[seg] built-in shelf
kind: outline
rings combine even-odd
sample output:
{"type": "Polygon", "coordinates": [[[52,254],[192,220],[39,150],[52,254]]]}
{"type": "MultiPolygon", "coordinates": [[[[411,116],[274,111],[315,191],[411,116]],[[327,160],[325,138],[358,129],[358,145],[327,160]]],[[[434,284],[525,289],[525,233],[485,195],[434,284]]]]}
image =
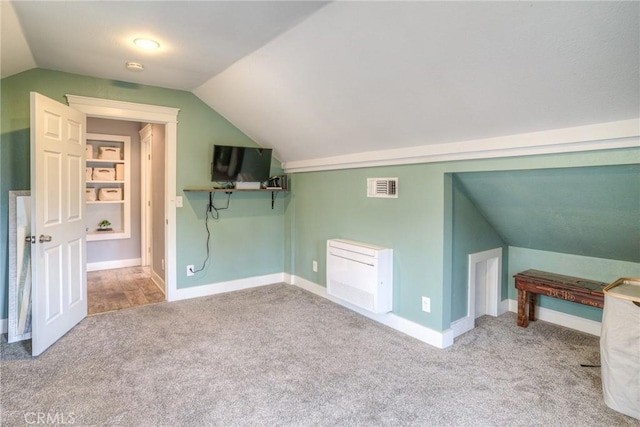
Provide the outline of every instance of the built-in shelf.
{"type": "MultiPolygon", "coordinates": [[[[99,164],[125,164],[124,160],[99,159],[91,158],[90,159],[86,159],[87,162],[99,164]]],[[[93,135],[95,134],[91,134],[89,135],[93,135]]]]}
{"type": "Polygon", "coordinates": [[[92,180],[87,180],[86,183],[89,184],[123,184],[126,182],[123,180],[112,180],[108,181],[92,180]]]}
{"type": "Polygon", "coordinates": [[[126,202],[123,200],[118,200],[114,201],[87,201],[86,204],[123,204],[126,202]]]}
{"type": "Polygon", "coordinates": [[[182,190],[185,192],[205,192],[209,193],[210,197],[210,203],[212,203],[212,193],[225,193],[230,194],[236,192],[271,192],[271,207],[273,210],[275,202],[276,194],[282,192],[288,192],[288,189],[276,188],[247,189],[228,188],[208,187],[210,188],[202,187],[197,188],[186,188],[182,190]]]}
{"type": "Polygon", "coordinates": [[[119,231],[117,230],[109,230],[107,231],[96,231],[87,233],[87,234],[94,235],[106,235],[119,233],[119,231]]]}
{"type": "Polygon", "coordinates": [[[98,200],[85,200],[87,207],[86,211],[87,221],[86,227],[87,231],[87,241],[109,240],[116,239],[126,239],[131,237],[130,192],[131,183],[130,178],[130,136],[87,133],[87,144],[86,165],[87,169],[86,184],[88,193],[92,190],[98,200]],[[123,197],[119,200],[99,200],[100,189],[119,189],[123,197]],[[114,179],[92,179],[93,172],[97,169],[112,170],[115,174],[114,179]],[[107,149],[111,147],[119,151],[115,158],[99,158],[101,148],[107,149]],[[104,220],[110,221],[113,230],[107,231],[98,231],[98,224],[104,220]]]}

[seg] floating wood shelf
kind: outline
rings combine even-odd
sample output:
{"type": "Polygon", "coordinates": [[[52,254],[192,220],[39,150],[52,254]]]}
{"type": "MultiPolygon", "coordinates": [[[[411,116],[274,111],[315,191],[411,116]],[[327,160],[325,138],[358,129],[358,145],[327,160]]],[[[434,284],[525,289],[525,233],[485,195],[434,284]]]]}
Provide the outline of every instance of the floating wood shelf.
{"type": "Polygon", "coordinates": [[[217,188],[209,187],[210,188],[203,187],[197,188],[186,188],[182,190],[185,192],[205,192],[209,193],[211,202],[212,204],[212,193],[225,193],[230,194],[236,192],[271,192],[271,208],[274,208],[275,199],[277,193],[282,192],[288,192],[288,189],[276,188],[247,189],[225,188],[217,188]]]}
{"type": "Polygon", "coordinates": [[[240,192],[287,192],[287,189],[277,188],[246,189],[225,188],[208,188],[186,188],[182,191],[189,192],[223,192],[227,193],[240,192]]]}

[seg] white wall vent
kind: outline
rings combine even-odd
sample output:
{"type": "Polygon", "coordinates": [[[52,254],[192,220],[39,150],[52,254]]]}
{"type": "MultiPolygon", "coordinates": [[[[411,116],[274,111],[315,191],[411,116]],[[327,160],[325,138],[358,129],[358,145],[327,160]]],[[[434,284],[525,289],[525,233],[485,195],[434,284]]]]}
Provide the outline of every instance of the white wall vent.
{"type": "Polygon", "coordinates": [[[398,198],[398,178],[367,178],[367,197],[388,198],[398,198]]]}

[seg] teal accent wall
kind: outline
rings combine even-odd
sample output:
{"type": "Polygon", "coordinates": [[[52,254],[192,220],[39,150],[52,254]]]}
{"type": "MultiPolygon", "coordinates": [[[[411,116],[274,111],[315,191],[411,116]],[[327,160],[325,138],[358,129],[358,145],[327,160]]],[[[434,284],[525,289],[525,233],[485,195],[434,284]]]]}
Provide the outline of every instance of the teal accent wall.
{"type": "MultiPolygon", "coordinates": [[[[185,277],[186,265],[194,264],[196,269],[201,268],[205,257],[207,232],[205,228],[206,207],[209,201],[208,193],[195,193],[187,192],[185,196],[185,207],[179,218],[177,264],[178,262],[178,289],[250,277],[284,272],[284,209],[282,200],[277,201],[272,211],[270,193],[233,193],[229,200],[229,209],[219,211],[219,220],[209,219],[209,229],[211,233],[211,248],[210,259],[204,273],[199,273],[191,277],[185,277]]],[[[223,193],[216,193],[213,200],[214,204],[217,208],[225,208],[229,197],[223,193]]]]}
{"type": "MultiPolygon", "coordinates": [[[[610,283],[622,277],[640,278],[640,263],[599,258],[516,247],[510,247],[508,260],[509,270],[509,298],[517,301],[517,292],[515,288],[513,276],[519,272],[529,269],[534,269],[610,283]]],[[[569,302],[559,299],[540,296],[539,306],[601,322],[602,316],[602,309],[569,302]]]]}
{"type": "Polygon", "coordinates": [[[394,249],[394,312],[401,316],[437,329],[442,329],[443,305],[443,231],[444,213],[442,208],[444,195],[443,175],[438,168],[426,168],[422,165],[410,165],[294,174],[294,187],[292,204],[293,214],[288,217],[292,221],[294,258],[293,267],[294,274],[322,286],[326,286],[326,239],[340,238],[369,243],[394,249]],[[368,177],[397,177],[399,181],[399,197],[395,199],[368,198],[366,194],[368,177]],[[421,296],[428,296],[433,300],[431,314],[421,312],[421,296]],[[312,260],[318,261],[318,273],[312,271],[312,260]]]}
{"type": "MultiPolygon", "coordinates": [[[[290,273],[326,287],[326,239],[343,238],[394,248],[394,314],[439,331],[445,331],[461,314],[466,302],[462,278],[466,273],[466,252],[490,249],[493,244],[506,245],[505,239],[476,207],[467,194],[454,186],[453,174],[476,172],[488,172],[612,165],[632,165],[640,163],[640,148],[623,149],[495,159],[488,159],[300,173],[293,175],[294,192],[285,215],[288,227],[292,229],[290,246],[293,250],[290,273]],[[370,177],[399,177],[399,199],[375,199],[366,197],[366,180],[370,177]],[[421,311],[421,295],[432,299],[432,313],[426,313],[421,311]],[[319,261],[319,271],[315,274],[311,268],[313,259],[319,261]],[[474,230],[471,226],[480,226],[480,231],[474,230]]],[[[505,276],[502,284],[509,287],[502,295],[512,297],[513,283],[505,276]]],[[[578,315],[585,315],[573,307],[562,307],[562,311],[578,315]]],[[[503,255],[505,264],[512,258],[510,246],[503,255]]],[[[580,268],[576,265],[576,275],[589,277],[580,268]]],[[[512,270],[505,265],[505,273],[511,274],[512,270]]],[[[554,192],[554,187],[547,187],[546,192],[554,192]]],[[[598,173],[598,167],[590,173],[598,173]]]]}
{"type": "MultiPolygon", "coordinates": [[[[614,272],[622,265],[637,267],[640,260],[640,165],[635,164],[458,173],[454,176],[457,207],[454,211],[454,244],[463,247],[453,257],[453,320],[457,318],[465,307],[455,302],[462,299],[455,291],[466,291],[463,283],[466,279],[464,259],[465,254],[476,252],[470,245],[480,236],[496,235],[506,245],[519,249],[503,266],[510,267],[510,272],[504,271],[503,297],[507,296],[505,291],[511,290],[509,298],[516,299],[512,275],[520,271],[532,268],[563,274],[592,278],[594,271],[605,277],[597,280],[611,282],[617,278],[614,272]],[[460,239],[455,234],[471,232],[460,239]],[[599,264],[603,268],[582,268],[599,264]],[[529,257],[531,264],[540,265],[536,268],[528,265],[529,257]],[[523,247],[531,250],[522,255],[523,247]]],[[[541,306],[599,321],[602,310],[545,298],[541,306]]]]}
{"type": "Polygon", "coordinates": [[[640,262],[640,164],[617,165],[462,173],[456,175],[459,182],[483,216],[491,223],[510,246],[552,251],[598,258],[640,262]]]}
{"type": "Polygon", "coordinates": [[[452,179],[453,207],[451,214],[446,216],[452,218],[452,265],[451,272],[452,288],[451,301],[452,305],[451,320],[456,320],[466,316],[468,304],[468,255],[496,248],[503,248],[503,288],[502,299],[507,297],[506,289],[507,257],[507,246],[495,229],[478,210],[458,180],[457,175],[453,175],[452,179]]]}
{"type": "MultiPolygon", "coordinates": [[[[1,105],[0,120],[0,318],[7,318],[8,262],[8,191],[30,189],[29,91],[35,91],[66,105],[67,94],[179,108],[177,132],[177,193],[183,196],[182,189],[189,186],[209,186],[209,165],[214,144],[255,146],[254,142],[190,92],[134,84],[42,69],[34,69],[0,80],[1,105]]],[[[206,232],[204,220],[205,204],[208,200],[208,194],[185,193],[184,207],[177,209],[177,286],[181,288],[282,272],[284,268],[284,202],[287,198],[282,196],[271,211],[270,193],[250,194],[233,194],[229,210],[220,211],[220,219],[211,221],[212,245],[211,260],[206,270],[192,277],[186,278],[186,264],[200,265],[205,259],[206,232]]],[[[271,173],[281,173],[278,162],[274,160],[271,173]]],[[[227,201],[216,195],[216,206],[227,201]]]]}

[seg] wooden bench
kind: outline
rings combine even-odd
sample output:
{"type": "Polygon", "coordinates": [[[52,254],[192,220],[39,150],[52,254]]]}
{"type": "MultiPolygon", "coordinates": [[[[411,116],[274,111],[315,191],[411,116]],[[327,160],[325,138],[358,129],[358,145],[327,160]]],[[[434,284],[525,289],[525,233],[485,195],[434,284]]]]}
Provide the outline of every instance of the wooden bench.
{"type": "Polygon", "coordinates": [[[535,321],[535,307],[538,294],[600,308],[604,308],[604,298],[603,289],[608,284],[587,279],[561,275],[537,270],[526,270],[515,275],[515,286],[518,291],[518,302],[517,325],[523,327],[528,327],[528,321],[535,321]]]}

